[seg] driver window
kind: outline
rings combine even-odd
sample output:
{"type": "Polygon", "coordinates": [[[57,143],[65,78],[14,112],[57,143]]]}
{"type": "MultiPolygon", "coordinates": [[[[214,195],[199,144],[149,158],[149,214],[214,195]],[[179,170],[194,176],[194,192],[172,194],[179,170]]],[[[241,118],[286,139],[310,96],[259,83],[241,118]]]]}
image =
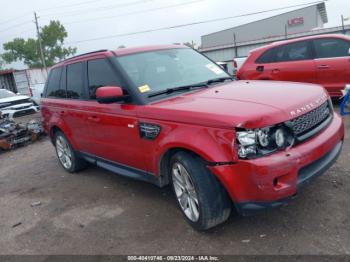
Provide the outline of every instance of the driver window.
{"type": "Polygon", "coordinates": [[[88,61],[88,82],[89,98],[93,100],[97,99],[96,98],[96,91],[99,87],[106,86],[121,86],[121,82],[118,76],[106,59],[95,59],[97,60],[92,60],[88,61]]]}

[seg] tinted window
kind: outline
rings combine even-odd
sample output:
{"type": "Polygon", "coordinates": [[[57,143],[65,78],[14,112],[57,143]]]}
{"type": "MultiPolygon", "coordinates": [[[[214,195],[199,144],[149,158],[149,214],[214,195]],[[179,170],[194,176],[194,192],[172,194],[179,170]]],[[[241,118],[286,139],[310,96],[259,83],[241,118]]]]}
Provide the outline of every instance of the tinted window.
{"type": "Polygon", "coordinates": [[[272,49],[265,51],[256,61],[256,63],[270,63],[274,62],[274,56],[276,49],[277,48],[272,48],[272,49]]]}
{"type": "Polygon", "coordinates": [[[312,58],[308,42],[298,42],[290,44],[279,47],[277,51],[276,50],[275,60],[276,62],[289,61],[294,61],[311,59],[312,58]]]}
{"type": "Polygon", "coordinates": [[[349,56],[349,54],[350,42],[344,40],[331,38],[325,38],[327,39],[322,39],[314,40],[314,44],[315,48],[316,58],[323,58],[338,57],[342,57],[349,56]]]}
{"type": "Polygon", "coordinates": [[[66,97],[65,92],[65,90],[60,88],[60,81],[62,69],[62,67],[60,67],[51,70],[47,86],[46,97],[63,98],[65,98],[66,97]]]}
{"type": "Polygon", "coordinates": [[[120,81],[110,65],[107,60],[103,59],[99,59],[95,60],[92,60],[88,62],[88,69],[89,93],[90,99],[96,99],[96,91],[99,87],[104,86],[121,86],[121,85],[120,81]]]}
{"type": "Polygon", "coordinates": [[[83,63],[76,63],[67,66],[67,98],[75,99],[79,99],[84,97],[84,92],[83,67],[83,63]]]}

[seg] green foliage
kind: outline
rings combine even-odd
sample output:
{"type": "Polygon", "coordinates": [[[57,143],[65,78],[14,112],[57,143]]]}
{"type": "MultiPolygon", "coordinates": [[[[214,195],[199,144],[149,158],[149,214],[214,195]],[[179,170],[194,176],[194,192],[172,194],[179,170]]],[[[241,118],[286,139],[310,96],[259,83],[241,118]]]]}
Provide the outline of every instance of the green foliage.
{"type": "MultiPolygon", "coordinates": [[[[67,36],[67,33],[63,25],[58,21],[50,21],[49,25],[43,27],[40,33],[45,60],[47,66],[51,66],[57,62],[67,57],[76,53],[76,48],[70,47],[67,48],[63,47],[64,40],[67,36]]],[[[36,67],[42,67],[40,55],[39,43],[37,39],[30,38],[26,40],[22,38],[16,38],[11,41],[4,44],[3,47],[6,52],[2,54],[3,60],[7,63],[18,61],[22,61],[31,68],[36,67]]]]}

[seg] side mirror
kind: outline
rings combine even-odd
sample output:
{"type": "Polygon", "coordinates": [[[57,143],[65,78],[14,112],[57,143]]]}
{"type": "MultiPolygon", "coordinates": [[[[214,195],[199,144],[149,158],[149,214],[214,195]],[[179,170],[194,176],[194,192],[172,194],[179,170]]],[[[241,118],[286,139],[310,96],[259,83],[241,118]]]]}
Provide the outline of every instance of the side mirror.
{"type": "Polygon", "coordinates": [[[110,103],[119,102],[125,99],[122,88],[118,86],[105,86],[98,88],[96,91],[96,98],[99,103],[109,104],[110,103]]]}

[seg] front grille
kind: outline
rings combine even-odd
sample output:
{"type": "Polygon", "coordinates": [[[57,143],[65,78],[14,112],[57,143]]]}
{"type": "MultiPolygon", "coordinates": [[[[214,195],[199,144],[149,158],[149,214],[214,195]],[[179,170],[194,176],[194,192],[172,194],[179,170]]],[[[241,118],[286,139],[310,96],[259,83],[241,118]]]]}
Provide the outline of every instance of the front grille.
{"type": "Polygon", "coordinates": [[[24,116],[26,115],[35,113],[36,112],[32,109],[29,109],[20,111],[14,113],[13,117],[19,117],[24,116]]]}
{"type": "Polygon", "coordinates": [[[298,140],[300,141],[304,140],[317,133],[316,131],[320,131],[319,127],[329,121],[332,115],[332,110],[330,106],[329,102],[325,102],[324,104],[313,110],[301,116],[291,120],[286,123],[291,129],[298,140]]]}

